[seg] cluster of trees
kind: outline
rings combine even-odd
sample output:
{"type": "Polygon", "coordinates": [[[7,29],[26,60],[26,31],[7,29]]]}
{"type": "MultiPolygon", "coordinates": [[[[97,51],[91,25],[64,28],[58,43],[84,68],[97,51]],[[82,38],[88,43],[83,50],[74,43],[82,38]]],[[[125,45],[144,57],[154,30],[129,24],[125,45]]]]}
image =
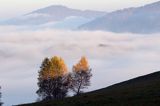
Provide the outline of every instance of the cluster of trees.
{"type": "Polygon", "coordinates": [[[39,73],[38,80],[38,84],[39,88],[36,93],[38,94],[40,98],[38,99],[43,100],[53,100],[62,99],[66,97],[69,91],[71,91],[76,95],[78,95],[83,92],[82,91],[83,89],[88,87],[89,85],[90,87],[90,80],[91,76],[92,76],[90,67],[89,67],[87,59],[84,57],[82,57],[78,63],[73,66],[72,72],[69,72],[66,65],[64,61],[61,57],[55,56],[51,58],[45,58],[40,68],[39,73]]]}

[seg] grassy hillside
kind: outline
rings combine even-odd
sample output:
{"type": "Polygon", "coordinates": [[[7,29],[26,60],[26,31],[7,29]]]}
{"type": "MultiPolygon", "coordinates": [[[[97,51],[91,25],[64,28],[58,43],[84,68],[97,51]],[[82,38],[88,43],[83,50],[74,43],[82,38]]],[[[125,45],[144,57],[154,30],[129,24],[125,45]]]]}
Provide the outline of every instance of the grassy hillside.
{"type": "Polygon", "coordinates": [[[20,106],[160,106],[160,72],[156,72],[151,74],[143,76],[133,79],[105,88],[95,91],[87,93],[82,95],[64,99],[65,100],[57,101],[52,101],[35,103],[23,105],[20,106]]]}

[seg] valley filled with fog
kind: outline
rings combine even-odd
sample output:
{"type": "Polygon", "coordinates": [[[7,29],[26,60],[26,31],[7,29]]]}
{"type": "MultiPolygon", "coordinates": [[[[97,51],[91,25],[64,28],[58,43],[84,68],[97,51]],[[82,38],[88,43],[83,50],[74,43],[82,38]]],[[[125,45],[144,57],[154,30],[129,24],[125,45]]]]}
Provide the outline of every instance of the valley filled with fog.
{"type": "Polygon", "coordinates": [[[160,46],[160,34],[142,34],[120,33],[115,33],[99,31],[80,31],[58,30],[50,29],[32,30],[25,28],[18,27],[14,26],[0,26],[0,73],[0,83],[2,87],[3,96],[2,101],[7,105],[24,103],[36,101],[37,95],[36,96],[38,71],[42,61],[45,57],[49,57],[57,55],[62,57],[65,61],[68,67],[68,70],[72,71],[72,66],[77,63],[81,56],[86,56],[92,69],[93,76],[91,81],[91,85],[87,91],[98,89],[132,78],[142,75],[157,71],[160,69],[160,46]]]}

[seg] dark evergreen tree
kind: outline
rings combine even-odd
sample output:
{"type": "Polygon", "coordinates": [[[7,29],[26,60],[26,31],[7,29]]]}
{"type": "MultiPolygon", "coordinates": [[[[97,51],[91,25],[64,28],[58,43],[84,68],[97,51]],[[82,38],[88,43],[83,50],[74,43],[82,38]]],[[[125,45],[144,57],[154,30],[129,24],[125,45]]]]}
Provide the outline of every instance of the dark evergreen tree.
{"type": "Polygon", "coordinates": [[[1,97],[2,97],[1,90],[1,85],[0,88],[0,106],[2,106],[3,102],[2,104],[1,97]]]}

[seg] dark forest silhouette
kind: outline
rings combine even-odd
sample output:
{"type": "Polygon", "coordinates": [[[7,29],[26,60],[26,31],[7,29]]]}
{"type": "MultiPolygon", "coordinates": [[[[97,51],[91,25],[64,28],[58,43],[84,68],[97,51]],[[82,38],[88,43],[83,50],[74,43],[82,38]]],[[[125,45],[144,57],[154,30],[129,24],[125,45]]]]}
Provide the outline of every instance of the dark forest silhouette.
{"type": "Polygon", "coordinates": [[[0,88],[0,106],[2,106],[3,102],[2,104],[1,98],[2,96],[1,89],[1,85],[0,88]]]}

